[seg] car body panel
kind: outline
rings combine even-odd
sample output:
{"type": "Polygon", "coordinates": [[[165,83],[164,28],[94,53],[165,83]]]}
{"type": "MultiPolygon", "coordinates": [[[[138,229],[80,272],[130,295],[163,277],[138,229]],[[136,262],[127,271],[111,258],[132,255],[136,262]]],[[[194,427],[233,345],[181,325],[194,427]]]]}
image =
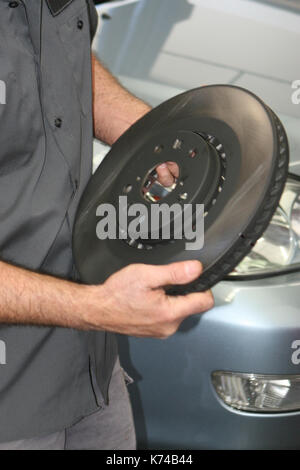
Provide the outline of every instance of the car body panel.
{"type": "MultiPolygon", "coordinates": [[[[300,448],[298,429],[300,425],[300,412],[272,414],[247,413],[232,409],[222,403],[214,391],[211,380],[211,373],[217,370],[269,374],[300,374],[300,366],[292,363],[293,342],[300,339],[300,315],[299,300],[300,272],[261,280],[245,281],[224,281],[214,287],[215,308],[201,316],[197,315],[185,321],[176,335],[166,341],[120,337],[121,362],[136,382],[130,387],[140,447],[179,449],[217,449],[300,448]]],[[[204,84],[229,83],[245,87],[258,94],[278,113],[286,128],[290,142],[291,158],[290,170],[300,175],[300,107],[291,103],[291,83],[298,78],[297,48],[300,38],[300,15],[265,4],[246,0],[229,0],[222,2],[215,0],[130,0],[98,6],[100,22],[94,45],[95,51],[125,86],[137,95],[155,105],[189,88],[204,84]],[[104,12],[111,20],[101,19],[104,12]]],[[[95,145],[95,167],[99,163],[108,149],[98,142],[95,145]]]]}

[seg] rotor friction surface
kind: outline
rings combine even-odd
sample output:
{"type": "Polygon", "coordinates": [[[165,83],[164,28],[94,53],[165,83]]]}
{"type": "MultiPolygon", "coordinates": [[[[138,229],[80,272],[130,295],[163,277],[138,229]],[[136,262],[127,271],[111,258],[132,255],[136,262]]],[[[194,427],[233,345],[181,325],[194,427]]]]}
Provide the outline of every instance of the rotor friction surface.
{"type": "MultiPolygon", "coordinates": [[[[80,203],[76,218],[73,235],[73,247],[76,266],[84,283],[91,284],[102,283],[113,273],[129,264],[142,263],[157,265],[192,259],[200,260],[203,264],[203,274],[198,280],[186,286],[175,286],[169,292],[173,294],[183,294],[195,291],[203,291],[213,286],[232,270],[252,248],[267,227],[279,202],[287,176],[289,155],[288,143],[284,128],[277,117],[260,99],[250,92],[241,88],[227,85],[215,85],[192,90],[171,99],[154,109],[135,124],[116,142],[90,181],[80,203]],[[110,203],[115,205],[125,185],[131,186],[130,203],[143,201],[139,184],[150,168],[168,160],[179,165],[187,201],[205,205],[205,235],[203,248],[199,250],[186,250],[184,239],[152,244],[131,243],[127,240],[99,240],[96,235],[97,207],[101,204],[110,203]],[[189,158],[193,149],[197,150],[194,158],[189,158]]],[[[163,200],[170,205],[177,201],[181,188],[177,188],[163,200]]]]}

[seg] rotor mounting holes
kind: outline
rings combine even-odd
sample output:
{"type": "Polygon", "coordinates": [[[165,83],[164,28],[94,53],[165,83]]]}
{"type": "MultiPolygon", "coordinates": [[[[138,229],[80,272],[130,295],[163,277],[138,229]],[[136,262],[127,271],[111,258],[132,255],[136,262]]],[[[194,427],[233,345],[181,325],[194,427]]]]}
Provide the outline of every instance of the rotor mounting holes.
{"type": "Polygon", "coordinates": [[[150,245],[145,245],[146,250],[151,250],[154,248],[150,245]]]}
{"type": "Polygon", "coordinates": [[[211,200],[208,204],[205,212],[203,217],[206,217],[211,208],[217,204],[218,198],[223,191],[223,188],[226,181],[226,175],[227,157],[226,150],[224,147],[222,142],[214,135],[196,131],[194,132],[199,135],[206,140],[210,147],[212,147],[218,155],[221,168],[221,172],[220,176],[219,183],[211,200]]]}
{"type": "Polygon", "coordinates": [[[154,152],[158,154],[159,153],[161,153],[164,147],[162,146],[164,145],[156,145],[154,149],[154,152]]]}
{"type": "Polygon", "coordinates": [[[194,158],[195,158],[197,154],[197,150],[195,149],[191,149],[188,154],[189,157],[193,159],[194,158]]]}
{"type": "Polygon", "coordinates": [[[183,142],[181,141],[183,140],[177,139],[176,139],[173,144],[173,149],[176,150],[181,150],[183,142]]]}
{"type": "Polygon", "coordinates": [[[129,194],[132,190],[133,186],[130,184],[129,184],[125,186],[123,190],[123,191],[125,194],[129,194]]]}

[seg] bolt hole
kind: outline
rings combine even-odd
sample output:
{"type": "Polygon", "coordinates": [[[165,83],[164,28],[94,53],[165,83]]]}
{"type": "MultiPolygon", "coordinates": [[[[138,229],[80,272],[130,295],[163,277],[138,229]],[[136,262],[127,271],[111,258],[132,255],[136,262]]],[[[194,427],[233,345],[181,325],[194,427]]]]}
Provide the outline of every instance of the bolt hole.
{"type": "Polygon", "coordinates": [[[157,153],[161,153],[163,149],[163,146],[162,145],[158,145],[154,148],[154,152],[157,153]]]}
{"type": "Polygon", "coordinates": [[[195,149],[191,149],[189,152],[188,156],[193,159],[194,158],[195,158],[197,154],[197,150],[195,149]]]}
{"type": "Polygon", "coordinates": [[[179,139],[176,139],[173,145],[173,149],[176,150],[180,150],[182,147],[183,142],[179,139]]]}
{"type": "Polygon", "coordinates": [[[125,186],[123,191],[125,194],[129,194],[132,190],[132,188],[133,188],[131,184],[129,184],[125,186]]]}

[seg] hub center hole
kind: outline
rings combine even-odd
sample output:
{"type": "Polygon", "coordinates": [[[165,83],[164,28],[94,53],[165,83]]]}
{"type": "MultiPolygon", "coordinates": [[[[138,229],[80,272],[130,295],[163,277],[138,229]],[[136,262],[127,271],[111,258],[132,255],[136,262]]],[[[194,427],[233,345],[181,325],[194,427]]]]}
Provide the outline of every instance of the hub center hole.
{"type": "Polygon", "coordinates": [[[170,161],[169,161],[158,164],[156,167],[149,170],[144,180],[142,188],[142,193],[145,199],[151,202],[156,203],[160,201],[174,191],[177,186],[180,172],[179,167],[177,163],[170,161]]]}

